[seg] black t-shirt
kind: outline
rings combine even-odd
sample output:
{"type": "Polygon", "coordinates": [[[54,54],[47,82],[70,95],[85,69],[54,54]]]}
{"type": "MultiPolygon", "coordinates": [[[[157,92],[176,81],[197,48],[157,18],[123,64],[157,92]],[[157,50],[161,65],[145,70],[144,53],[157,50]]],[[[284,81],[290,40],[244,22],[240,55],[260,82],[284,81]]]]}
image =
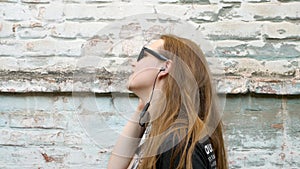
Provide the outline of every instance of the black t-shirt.
{"type": "MultiPolygon", "coordinates": [[[[193,152],[192,157],[192,163],[193,169],[216,169],[216,160],[212,145],[210,142],[209,137],[205,137],[197,143],[193,152]]],[[[180,152],[174,159],[174,161],[171,161],[172,152],[176,149],[178,145],[177,145],[172,148],[168,150],[157,156],[156,168],[159,169],[175,169],[177,166],[179,162],[181,157],[180,152]]]]}

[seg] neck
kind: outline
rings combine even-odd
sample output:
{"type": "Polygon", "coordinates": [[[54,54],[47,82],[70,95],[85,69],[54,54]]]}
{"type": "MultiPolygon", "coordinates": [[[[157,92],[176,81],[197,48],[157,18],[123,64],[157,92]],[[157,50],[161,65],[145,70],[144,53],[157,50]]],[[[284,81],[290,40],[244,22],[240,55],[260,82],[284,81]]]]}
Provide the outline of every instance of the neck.
{"type": "Polygon", "coordinates": [[[151,96],[152,88],[148,88],[146,89],[141,90],[137,91],[134,91],[135,94],[141,99],[144,104],[147,104],[145,103],[149,102],[150,96],[151,96]]]}
{"type": "Polygon", "coordinates": [[[147,87],[149,88],[144,88],[139,90],[135,90],[134,93],[142,100],[144,104],[148,103],[149,101],[152,103],[154,99],[157,99],[157,93],[161,93],[162,91],[161,92],[163,81],[164,80],[157,80],[155,86],[154,90],[153,90],[153,86],[147,87]],[[153,93],[152,100],[150,101],[151,95],[153,91],[153,93]]]}

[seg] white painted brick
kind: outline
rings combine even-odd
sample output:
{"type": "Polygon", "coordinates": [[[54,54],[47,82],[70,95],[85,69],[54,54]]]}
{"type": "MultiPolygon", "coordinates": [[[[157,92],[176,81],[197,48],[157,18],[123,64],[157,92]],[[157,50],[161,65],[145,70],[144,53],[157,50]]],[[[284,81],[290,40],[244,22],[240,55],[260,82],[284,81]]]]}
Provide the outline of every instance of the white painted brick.
{"type": "Polygon", "coordinates": [[[10,113],[10,127],[21,128],[58,128],[62,129],[67,127],[68,119],[67,114],[65,113],[49,113],[36,111],[33,113],[26,112],[10,113]]]}
{"type": "MultiPolygon", "coordinates": [[[[71,115],[67,112],[69,111],[74,112],[76,108],[74,104],[78,102],[79,98],[68,96],[34,96],[23,97],[5,96],[1,96],[0,108],[0,112],[9,112],[13,113],[20,112],[28,112],[28,116],[34,114],[32,113],[36,111],[39,112],[45,112],[45,116],[46,115],[50,118],[59,118],[63,116],[62,120],[67,118],[71,115]],[[8,104],[12,102],[17,103],[15,104],[8,104]],[[32,112],[31,114],[29,113],[32,112]]],[[[103,109],[103,111],[107,111],[112,109],[103,109]]],[[[104,107],[109,107],[109,105],[105,105],[104,107]]],[[[98,101],[101,101],[101,97],[100,100],[98,101]]],[[[54,123],[56,123],[55,120],[54,123]]]]}
{"type": "Polygon", "coordinates": [[[218,79],[217,86],[220,90],[217,91],[224,94],[227,93],[247,93],[248,91],[248,83],[249,83],[248,79],[244,79],[246,78],[235,76],[237,77],[228,77],[225,79],[218,79]]]}
{"type": "Polygon", "coordinates": [[[219,5],[193,5],[189,11],[188,10],[187,15],[189,15],[189,19],[197,23],[198,22],[205,22],[210,21],[208,22],[217,21],[219,12],[220,12],[221,6],[219,5]]]}
{"type": "Polygon", "coordinates": [[[235,18],[236,17],[240,20],[245,20],[249,21],[254,20],[270,20],[275,19],[273,20],[282,19],[299,19],[300,6],[300,2],[281,3],[279,2],[271,2],[269,3],[242,3],[240,8],[235,8],[228,14],[232,14],[235,18]]]}
{"type": "Polygon", "coordinates": [[[0,145],[7,145],[24,146],[26,143],[26,139],[27,139],[24,131],[20,131],[8,129],[0,128],[0,135],[1,133],[0,141],[0,145]]]}
{"type": "Polygon", "coordinates": [[[180,0],[159,0],[160,3],[176,3],[180,0]]]}
{"type": "Polygon", "coordinates": [[[68,20],[94,20],[96,16],[96,11],[98,10],[102,10],[103,7],[98,9],[97,10],[97,6],[92,5],[78,4],[70,4],[66,6],[64,10],[65,18],[68,20]],[[78,12],[79,11],[81,12],[78,12]]]}
{"type": "Polygon", "coordinates": [[[179,15],[180,17],[180,19],[190,19],[196,22],[209,21],[216,21],[218,13],[221,8],[221,6],[219,5],[200,5],[196,4],[191,6],[192,5],[187,5],[167,4],[162,4],[164,5],[159,5],[155,6],[156,11],[160,14],[164,14],[174,16],[178,18],[179,15]]]}
{"type": "Polygon", "coordinates": [[[64,41],[62,40],[54,40],[50,38],[45,38],[47,39],[40,40],[36,40],[26,41],[24,46],[23,47],[23,51],[24,49],[23,55],[28,56],[49,56],[53,55],[72,56],[80,56],[81,54],[81,47],[85,41],[83,40],[64,41]]]}
{"type": "Polygon", "coordinates": [[[50,1],[48,0],[21,0],[22,3],[26,3],[39,4],[50,3],[50,1]]]}
{"type": "Polygon", "coordinates": [[[0,150],[0,155],[2,158],[0,159],[0,163],[2,164],[6,164],[7,167],[13,166],[16,164],[21,164],[24,165],[20,168],[29,168],[29,166],[33,167],[33,165],[39,163],[43,163],[43,158],[39,150],[40,149],[42,148],[37,147],[19,147],[8,146],[4,147],[1,147],[0,150]]]}
{"type": "Polygon", "coordinates": [[[181,3],[190,4],[209,4],[209,0],[180,0],[181,3]]]}
{"type": "Polygon", "coordinates": [[[46,37],[48,32],[46,32],[48,31],[44,29],[46,28],[40,27],[37,27],[33,28],[22,28],[18,29],[18,35],[20,38],[29,39],[41,39],[46,37]]]}
{"type": "Polygon", "coordinates": [[[113,0],[85,0],[86,3],[104,3],[113,2],[113,0]]]}
{"type": "MultiPolygon", "coordinates": [[[[46,80],[43,79],[38,81],[34,79],[32,80],[12,81],[14,80],[4,81],[0,81],[1,87],[2,88],[1,91],[4,92],[51,92],[56,92],[67,91],[69,92],[75,90],[77,88],[73,89],[73,85],[72,81],[62,82],[57,85],[57,81],[55,78],[51,78],[46,80]],[[49,82],[50,79],[50,84],[49,82]]],[[[102,87],[106,90],[102,90],[109,92],[108,87],[106,86],[102,87]]],[[[88,89],[83,88],[86,90],[89,90],[90,88],[87,87],[88,89]]],[[[79,90],[77,91],[83,91],[81,90],[77,89],[79,90]]]]}
{"type": "Polygon", "coordinates": [[[289,59],[299,58],[299,55],[300,51],[296,48],[300,45],[299,44],[298,42],[283,42],[279,44],[277,43],[267,43],[262,47],[254,47],[250,46],[249,49],[249,55],[258,59],[267,59],[269,60],[274,59],[275,61],[275,57],[277,59],[291,58],[289,59]]]}
{"type": "Polygon", "coordinates": [[[29,72],[38,72],[42,74],[46,74],[50,71],[55,72],[55,71],[60,72],[62,72],[66,70],[75,70],[76,66],[76,59],[71,57],[55,56],[57,57],[50,57],[52,58],[44,57],[30,57],[15,59],[17,58],[8,57],[4,58],[0,58],[0,62],[6,63],[4,65],[0,65],[0,70],[6,69],[9,70],[21,70],[29,72]]]}
{"type": "Polygon", "coordinates": [[[78,37],[85,38],[91,38],[99,33],[102,28],[108,24],[101,22],[86,22],[82,23],[74,22],[65,22],[60,24],[54,25],[52,27],[51,34],[53,37],[64,38],[74,38],[78,37]]]}
{"type": "MultiPolygon", "coordinates": [[[[249,45],[251,44],[261,44],[258,48],[264,47],[265,43],[259,40],[256,40],[248,42],[249,43],[239,40],[223,40],[221,41],[217,41],[213,42],[213,44],[215,47],[215,51],[217,56],[220,57],[245,57],[249,56],[250,51],[249,51],[248,47],[253,45],[249,45]]],[[[256,45],[255,47],[257,47],[256,45]]]]}
{"type": "Polygon", "coordinates": [[[67,132],[69,133],[65,133],[64,138],[64,144],[69,145],[79,145],[83,144],[83,138],[84,134],[80,134],[72,132],[73,133],[67,132]]]}
{"type": "Polygon", "coordinates": [[[91,96],[89,97],[85,97],[83,98],[78,95],[74,94],[71,102],[73,103],[76,108],[79,107],[85,111],[95,113],[108,112],[112,112],[116,110],[114,108],[109,97],[99,98],[91,96]],[[100,103],[102,104],[99,104],[100,103]]]}
{"type": "Polygon", "coordinates": [[[66,162],[66,163],[75,165],[76,164],[85,164],[87,163],[91,165],[88,167],[92,167],[93,169],[93,163],[95,167],[96,166],[104,168],[108,167],[107,166],[107,162],[106,162],[108,159],[109,153],[103,152],[105,153],[101,153],[101,149],[95,146],[91,146],[87,147],[83,147],[82,150],[71,150],[65,160],[66,162]]]}
{"type": "Polygon", "coordinates": [[[26,132],[27,141],[26,142],[27,145],[62,145],[64,142],[64,132],[59,130],[39,130],[37,131],[33,130],[29,132],[26,132]]]}
{"type": "MultiPolygon", "coordinates": [[[[38,9],[39,13],[38,11],[37,18],[39,19],[49,21],[56,21],[61,22],[63,19],[64,9],[66,5],[60,4],[52,4],[48,5],[40,6],[38,9]]],[[[77,10],[76,12],[78,12],[77,10]]]]}
{"type": "Polygon", "coordinates": [[[51,36],[59,38],[66,38],[75,39],[78,35],[79,31],[79,27],[77,27],[81,24],[77,22],[65,22],[60,24],[54,25],[52,26],[51,35],[51,36]]]}
{"type": "Polygon", "coordinates": [[[92,146],[89,147],[85,146],[71,148],[60,146],[30,146],[26,147],[6,147],[0,148],[0,153],[1,157],[0,162],[2,165],[5,164],[10,168],[14,169],[21,168],[29,169],[30,168],[56,168],[81,169],[79,168],[95,169],[100,167],[102,169],[106,168],[106,164],[108,159],[108,153],[99,153],[99,148],[92,146]],[[42,154],[49,158],[49,162],[46,162],[45,158],[42,154]]]}
{"type": "MultiPolygon", "coordinates": [[[[41,98],[40,97],[41,102],[40,103],[41,107],[38,107],[38,103],[36,99],[35,98],[25,97],[19,97],[7,96],[3,96],[2,99],[3,100],[1,103],[1,111],[10,112],[26,112],[30,110],[42,110],[46,108],[48,108],[47,107],[43,99],[41,98]],[[17,104],[8,104],[13,101],[17,104]],[[3,106],[6,105],[8,106],[3,106]]],[[[48,106],[50,106],[49,104],[48,106]]]]}
{"type": "Polygon", "coordinates": [[[19,28],[47,28],[47,24],[44,22],[42,22],[36,19],[33,19],[29,20],[21,21],[14,23],[13,27],[14,25],[14,30],[17,32],[19,28]]]}
{"type": "Polygon", "coordinates": [[[263,33],[261,33],[267,37],[267,38],[278,39],[290,39],[288,38],[294,39],[292,38],[299,39],[300,37],[299,33],[300,31],[300,25],[288,22],[283,22],[277,23],[267,22],[269,23],[264,23],[263,28],[263,33]]]}
{"type": "MultiPolygon", "coordinates": [[[[218,40],[220,41],[215,41],[211,43],[216,47],[234,47],[239,45],[243,45],[247,43],[246,42],[239,40],[218,40]]],[[[255,40],[250,42],[254,42],[256,43],[260,42],[260,40],[255,40]]],[[[262,46],[265,44],[264,41],[262,46]]]]}
{"type": "MultiPolygon", "coordinates": [[[[49,62],[50,59],[46,57],[35,57],[37,58],[31,57],[25,57],[25,59],[18,59],[18,66],[19,70],[21,70],[25,72],[39,72],[41,74],[46,74],[48,70],[47,68],[50,67],[51,65],[49,62]]],[[[55,65],[53,65],[52,66],[54,66],[54,70],[55,69],[55,65]]],[[[65,59],[64,61],[66,61],[65,59]]],[[[58,71],[60,71],[59,69],[58,71]]]]}
{"type": "Polygon", "coordinates": [[[5,2],[14,3],[18,2],[20,0],[1,0],[1,2],[5,2]]]}
{"type": "Polygon", "coordinates": [[[0,155],[7,153],[3,157],[3,163],[0,164],[6,164],[10,168],[17,169],[17,167],[26,169],[33,168],[68,168],[73,169],[72,165],[70,165],[69,160],[72,156],[72,154],[79,154],[82,160],[81,161],[81,167],[91,164],[90,165],[96,162],[89,160],[93,157],[97,157],[97,150],[89,150],[88,148],[78,147],[78,149],[59,146],[29,146],[27,147],[5,147],[1,149],[0,155]],[[46,158],[48,158],[48,162],[46,162],[46,158]],[[22,167],[18,165],[23,164],[22,167]],[[45,156],[44,158],[43,153],[45,156]]]}
{"type": "Polygon", "coordinates": [[[79,151],[75,152],[75,151],[71,153],[68,153],[68,156],[66,158],[66,162],[73,165],[76,164],[82,164],[86,162],[88,157],[86,152],[82,151],[79,151]]]}
{"type": "Polygon", "coordinates": [[[8,125],[9,120],[8,119],[8,114],[3,112],[1,112],[0,115],[0,127],[4,127],[8,125]]]}
{"type": "Polygon", "coordinates": [[[107,23],[99,22],[92,22],[90,23],[83,23],[79,25],[79,30],[78,35],[79,33],[80,37],[86,38],[90,38],[94,36],[94,35],[98,35],[102,29],[103,28],[108,25],[107,23]]]}
{"type": "Polygon", "coordinates": [[[267,61],[269,62],[263,61],[259,61],[252,59],[239,59],[237,60],[238,64],[236,66],[237,70],[243,70],[243,68],[246,68],[246,71],[250,72],[246,74],[248,74],[253,76],[257,76],[257,73],[259,77],[264,76],[270,77],[275,76],[292,76],[289,73],[294,71],[296,67],[291,65],[291,61],[283,60],[267,61]],[[265,72],[265,76],[264,74],[265,72]]]}
{"type": "Polygon", "coordinates": [[[209,0],[210,4],[215,4],[220,3],[221,0],[209,0]]]}
{"type": "Polygon", "coordinates": [[[252,92],[260,94],[265,93],[280,95],[287,95],[290,93],[292,93],[296,95],[299,95],[299,85],[295,80],[291,81],[284,80],[276,82],[273,81],[275,80],[261,80],[260,82],[259,78],[255,79],[252,80],[254,80],[249,87],[249,91],[252,92]]]}
{"type": "Polygon", "coordinates": [[[180,16],[184,19],[186,19],[190,16],[187,16],[187,12],[190,10],[191,6],[187,5],[179,5],[181,6],[177,5],[173,4],[174,5],[170,4],[163,4],[161,5],[156,5],[155,8],[157,12],[157,13],[161,14],[160,13],[173,16],[180,16]]]}
{"type": "Polygon", "coordinates": [[[61,1],[65,4],[72,3],[84,3],[84,1],[82,0],[63,0],[61,1]]]}
{"type": "Polygon", "coordinates": [[[0,40],[0,55],[3,56],[20,56],[22,53],[21,46],[23,45],[22,42],[14,40],[9,39],[7,40],[0,40]]]}
{"type": "Polygon", "coordinates": [[[229,3],[233,3],[236,2],[237,4],[237,2],[241,3],[250,2],[269,2],[272,0],[221,0],[221,2],[229,3]]]}
{"type": "Polygon", "coordinates": [[[235,21],[224,21],[222,22],[204,23],[200,25],[200,30],[204,35],[209,37],[212,39],[216,40],[233,39],[260,39],[261,37],[261,31],[262,23],[258,22],[251,23],[247,22],[235,21]]]}
{"type": "Polygon", "coordinates": [[[47,101],[52,103],[52,107],[54,110],[55,113],[56,111],[58,116],[59,115],[61,114],[63,117],[63,119],[71,118],[72,117],[72,113],[71,114],[68,112],[73,112],[74,113],[78,107],[76,107],[76,97],[72,95],[72,96],[54,97],[53,96],[52,100],[47,101]]]}
{"type": "Polygon", "coordinates": [[[84,44],[83,49],[83,55],[86,56],[102,56],[106,53],[109,53],[110,55],[110,50],[113,46],[114,42],[108,36],[104,35],[105,36],[97,36],[91,39],[90,39],[84,44]]]}
{"type": "Polygon", "coordinates": [[[0,105],[1,105],[0,108],[1,107],[0,111],[2,112],[6,112],[10,113],[8,112],[18,111],[22,111],[26,110],[27,105],[26,104],[26,98],[24,97],[14,97],[10,96],[4,97],[2,95],[0,105]],[[13,101],[16,104],[8,104],[11,103],[13,101]]]}
{"type": "Polygon", "coordinates": [[[3,11],[3,16],[4,20],[15,21],[29,20],[33,15],[34,14],[32,10],[27,6],[25,6],[18,4],[4,4],[4,5],[0,7],[3,11]]]}
{"type": "Polygon", "coordinates": [[[129,16],[146,13],[153,13],[154,11],[153,6],[151,5],[135,5],[124,3],[122,3],[118,2],[118,3],[99,5],[96,6],[92,4],[83,5],[77,4],[71,4],[67,6],[66,7],[64,12],[66,20],[112,20],[124,18],[124,17],[129,16]],[[77,11],[81,11],[80,13],[77,11]],[[134,9],[136,10],[131,10],[134,9]]]}
{"type": "Polygon", "coordinates": [[[14,23],[10,22],[8,22],[2,21],[0,24],[0,38],[7,38],[12,37],[14,36],[13,27],[14,23]]]}

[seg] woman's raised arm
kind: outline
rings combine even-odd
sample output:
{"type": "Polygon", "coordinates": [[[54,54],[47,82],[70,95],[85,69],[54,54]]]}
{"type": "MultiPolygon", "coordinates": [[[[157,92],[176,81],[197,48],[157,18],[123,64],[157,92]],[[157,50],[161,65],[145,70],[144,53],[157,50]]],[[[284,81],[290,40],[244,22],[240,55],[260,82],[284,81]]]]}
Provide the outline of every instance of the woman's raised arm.
{"type": "Polygon", "coordinates": [[[132,116],[130,120],[128,121],[120,135],[112,151],[108,164],[108,169],[127,169],[129,166],[131,162],[135,152],[139,144],[141,138],[145,130],[145,128],[141,127],[138,122],[139,121],[140,113],[144,105],[142,101],[140,100],[136,111],[132,116]]]}

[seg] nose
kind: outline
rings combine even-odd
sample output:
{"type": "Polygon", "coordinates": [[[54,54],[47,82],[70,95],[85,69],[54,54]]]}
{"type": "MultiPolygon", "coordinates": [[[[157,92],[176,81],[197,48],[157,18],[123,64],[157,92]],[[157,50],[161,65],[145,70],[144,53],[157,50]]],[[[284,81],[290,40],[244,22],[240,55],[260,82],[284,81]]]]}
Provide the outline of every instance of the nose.
{"type": "Polygon", "coordinates": [[[134,59],[130,59],[130,63],[133,69],[136,65],[136,61],[134,59]]]}

